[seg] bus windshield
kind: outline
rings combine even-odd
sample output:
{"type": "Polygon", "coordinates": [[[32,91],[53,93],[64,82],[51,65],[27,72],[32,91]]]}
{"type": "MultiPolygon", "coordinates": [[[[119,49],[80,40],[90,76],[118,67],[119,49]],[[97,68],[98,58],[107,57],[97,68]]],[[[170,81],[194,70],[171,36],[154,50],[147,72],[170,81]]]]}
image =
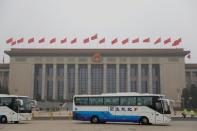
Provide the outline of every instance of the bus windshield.
{"type": "Polygon", "coordinates": [[[32,100],[33,99],[31,99],[27,97],[19,97],[19,100],[20,98],[23,102],[23,106],[22,104],[19,109],[20,113],[31,113],[32,109],[32,106],[34,106],[34,104],[32,100]]]}

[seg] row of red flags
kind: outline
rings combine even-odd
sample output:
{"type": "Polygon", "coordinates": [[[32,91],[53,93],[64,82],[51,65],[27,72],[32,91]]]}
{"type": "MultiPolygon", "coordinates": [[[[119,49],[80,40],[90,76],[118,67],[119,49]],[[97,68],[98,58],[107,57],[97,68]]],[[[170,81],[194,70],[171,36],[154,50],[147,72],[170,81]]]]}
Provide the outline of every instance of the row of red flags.
{"type": "MultiPolygon", "coordinates": [[[[141,43],[139,42],[147,43],[151,43],[151,42],[155,44],[163,43],[164,45],[169,44],[170,44],[171,42],[172,46],[177,46],[181,44],[182,43],[182,39],[180,38],[174,40],[173,41],[171,37],[164,39],[163,39],[160,37],[156,39],[152,39],[149,37],[142,39],[138,38],[138,37],[131,40],[128,38],[126,38],[122,40],[120,40],[117,38],[112,39],[111,42],[112,45],[120,43],[124,44],[123,45],[131,43],[141,43]]],[[[97,34],[94,35],[90,37],[86,37],[88,38],[83,39],[82,43],[86,44],[92,42],[90,41],[98,40],[98,43],[101,44],[106,42],[106,38],[103,38],[99,39],[97,35],[97,34]]],[[[13,39],[15,38],[11,37],[6,40],[6,42],[7,44],[12,45],[23,43],[25,42],[25,39],[22,37],[18,39],[13,39]]],[[[39,39],[36,41],[34,37],[30,37],[32,38],[27,39],[27,43],[31,44],[32,43],[45,43],[47,40],[43,37],[39,39]]],[[[78,41],[77,37],[74,38],[69,41],[68,41],[67,37],[65,37],[61,39],[60,42],[62,44],[70,43],[73,44],[77,43],[78,41]]],[[[56,37],[54,37],[47,41],[51,44],[54,44],[58,42],[56,37]]]]}

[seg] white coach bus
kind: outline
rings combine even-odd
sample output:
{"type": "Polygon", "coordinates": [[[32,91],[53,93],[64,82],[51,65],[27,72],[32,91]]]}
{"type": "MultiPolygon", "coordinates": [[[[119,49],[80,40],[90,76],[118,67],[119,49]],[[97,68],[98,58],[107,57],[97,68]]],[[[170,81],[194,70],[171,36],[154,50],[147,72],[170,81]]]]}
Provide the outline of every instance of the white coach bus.
{"type": "Polygon", "coordinates": [[[21,121],[27,120],[31,120],[32,118],[32,106],[36,104],[36,101],[35,101],[30,98],[26,96],[18,96],[14,95],[0,94],[0,123],[5,123],[12,122],[17,123],[21,121]]]}
{"type": "Polygon", "coordinates": [[[91,95],[75,95],[73,101],[73,119],[76,120],[89,121],[92,123],[118,122],[130,122],[139,123],[144,125],[149,124],[166,124],[170,122],[171,120],[170,113],[171,115],[172,109],[170,104],[170,100],[166,99],[164,95],[154,94],[143,94],[131,92],[132,93],[115,93],[111,94],[91,95]]]}

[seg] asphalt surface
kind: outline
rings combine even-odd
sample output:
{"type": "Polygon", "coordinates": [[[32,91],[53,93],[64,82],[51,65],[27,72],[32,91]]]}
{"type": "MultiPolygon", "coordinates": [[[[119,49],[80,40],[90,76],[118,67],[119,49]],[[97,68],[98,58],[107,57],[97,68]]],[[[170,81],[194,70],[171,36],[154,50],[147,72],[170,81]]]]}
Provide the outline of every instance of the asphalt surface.
{"type": "Polygon", "coordinates": [[[197,121],[173,121],[168,125],[143,125],[128,123],[116,123],[96,124],[90,124],[89,122],[85,122],[69,120],[32,120],[34,121],[30,121],[17,124],[0,124],[0,131],[144,131],[176,131],[196,131],[197,129],[197,121]]]}
{"type": "MultiPolygon", "coordinates": [[[[58,117],[60,116],[56,117],[34,117],[33,120],[72,120],[72,117],[68,116],[64,117],[66,116],[58,117]]],[[[184,117],[172,117],[172,120],[175,121],[197,121],[197,117],[192,118],[190,117],[182,118],[184,117]]]]}

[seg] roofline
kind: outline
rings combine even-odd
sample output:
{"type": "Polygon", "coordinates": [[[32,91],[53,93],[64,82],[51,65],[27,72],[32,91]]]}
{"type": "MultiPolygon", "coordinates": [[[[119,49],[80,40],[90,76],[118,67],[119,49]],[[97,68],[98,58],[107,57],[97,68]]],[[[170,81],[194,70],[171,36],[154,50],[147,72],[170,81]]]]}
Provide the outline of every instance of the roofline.
{"type": "Polygon", "coordinates": [[[91,56],[95,54],[95,53],[99,53],[103,56],[134,56],[132,57],[141,56],[147,57],[151,56],[153,57],[168,56],[178,56],[183,57],[191,52],[189,51],[185,51],[181,48],[175,49],[155,49],[157,48],[151,49],[57,49],[39,48],[14,48],[8,51],[6,51],[4,52],[10,56],[91,56]]]}
{"type": "Polygon", "coordinates": [[[9,69],[9,64],[0,64],[0,69],[9,69]]]}
{"type": "Polygon", "coordinates": [[[185,64],[185,69],[197,69],[197,64],[185,64]]]}

